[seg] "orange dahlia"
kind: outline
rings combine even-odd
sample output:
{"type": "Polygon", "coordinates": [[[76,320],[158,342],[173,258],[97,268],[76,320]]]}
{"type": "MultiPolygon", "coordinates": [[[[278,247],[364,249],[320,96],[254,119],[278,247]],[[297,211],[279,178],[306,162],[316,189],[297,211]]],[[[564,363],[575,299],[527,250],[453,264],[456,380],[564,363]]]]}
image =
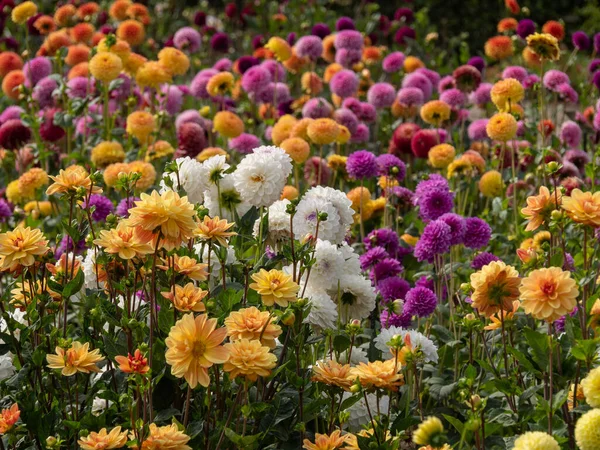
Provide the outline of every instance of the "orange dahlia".
{"type": "Polygon", "coordinates": [[[562,201],[562,196],[560,192],[553,192],[551,193],[547,187],[542,186],[539,190],[539,194],[534,196],[529,196],[527,199],[527,206],[520,211],[529,222],[525,230],[528,231],[532,231],[537,229],[548,220],[552,211],[558,208],[562,201]]]}
{"type": "Polygon", "coordinates": [[[45,238],[41,230],[34,228],[19,226],[13,230],[0,234],[0,268],[6,269],[16,265],[26,266],[30,266],[34,264],[36,257],[45,255],[49,251],[48,242],[45,238]]]}
{"type": "Polygon", "coordinates": [[[352,379],[350,377],[351,366],[348,364],[341,364],[334,360],[330,360],[324,361],[322,360],[317,362],[312,368],[313,375],[311,379],[313,381],[323,383],[327,385],[340,387],[345,390],[349,390],[353,383],[352,379]]]}
{"type": "Polygon", "coordinates": [[[52,369],[60,369],[63,376],[72,376],[79,372],[85,373],[96,372],[100,371],[96,364],[104,359],[100,354],[99,348],[89,352],[89,343],[82,344],[78,341],[74,341],[70,348],[66,350],[60,347],[55,348],[56,354],[49,354],[46,358],[48,363],[48,367],[52,369]]]}
{"type": "Polygon", "coordinates": [[[184,286],[174,285],[173,290],[161,293],[163,297],[164,297],[171,301],[177,310],[185,312],[202,312],[207,309],[202,301],[207,295],[209,292],[195,286],[191,281],[184,286]]]}
{"type": "Polygon", "coordinates": [[[574,189],[569,197],[563,197],[562,202],[562,208],[566,211],[568,216],[575,222],[585,225],[591,226],[595,228],[600,227],[600,192],[583,192],[579,189],[574,189]]]}
{"type": "Polygon", "coordinates": [[[576,281],[572,278],[570,272],[564,271],[560,268],[556,267],[550,267],[532,271],[527,277],[522,280],[520,291],[523,309],[527,314],[531,314],[536,319],[552,322],[564,315],[571,313],[577,304],[576,299],[578,295],[578,289],[576,281]]]}
{"type": "Polygon", "coordinates": [[[349,375],[352,380],[357,379],[364,388],[369,389],[376,388],[393,391],[397,391],[399,386],[404,385],[404,379],[401,373],[401,365],[393,359],[383,361],[377,361],[365,363],[360,363],[351,369],[349,375]]]}
{"type": "Polygon", "coordinates": [[[241,339],[256,340],[260,340],[261,344],[272,349],[276,347],[276,339],[282,332],[281,327],[274,323],[274,319],[268,311],[261,311],[253,306],[252,307],[240,309],[239,311],[232,311],[226,319],[224,323],[227,329],[227,334],[232,342],[241,339]]]}
{"type": "Polygon", "coordinates": [[[127,436],[127,431],[121,432],[121,426],[113,428],[109,433],[106,428],[102,428],[98,433],[92,432],[87,436],[78,440],[81,450],[116,449],[124,447],[128,439],[127,436]]]}
{"type": "Polygon", "coordinates": [[[270,353],[270,348],[262,345],[260,341],[256,340],[241,339],[225,344],[225,348],[229,353],[229,357],[223,366],[223,370],[229,373],[231,378],[243,377],[251,381],[255,381],[260,377],[266,377],[270,375],[271,371],[277,364],[277,358],[274,354],[270,353]]]}
{"type": "Polygon", "coordinates": [[[272,306],[276,303],[282,307],[287,307],[289,302],[295,302],[297,299],[297,294],[300,288],[298,284],[292,280],[292,276],[286,274],[282,271],[275,269],[268,271],[261,269],[258,273],[254,273],[251,277],[254,282],[249,285],[250,288],[258,292],[261,296],[262,301],[265,306],[272,306]]]}
{"type": "Polygon", "coordinates": [[[488,317],[497,312],[501,309],[505,311],[511,311],[513,307],[513,302],[519,298],[519,289],[521,282],[519,275],[515,268],[506,264],[501,261],[493,261],[470,276],[472,287],[474,291],[471,297],[473,301],[472,306],[477,309],[480,313],[488,317]]]}

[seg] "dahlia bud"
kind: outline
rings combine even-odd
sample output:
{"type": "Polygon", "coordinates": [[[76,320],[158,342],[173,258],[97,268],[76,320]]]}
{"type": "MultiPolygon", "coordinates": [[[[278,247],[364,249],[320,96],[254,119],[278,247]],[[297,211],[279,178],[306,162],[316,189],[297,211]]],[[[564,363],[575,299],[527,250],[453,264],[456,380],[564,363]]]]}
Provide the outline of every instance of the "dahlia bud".
{"type": "Polygon", "coordinates": [[[296,318],[294,313],[293,311],[288,309],[284,313],[281,319],[281,321],[284,325],[288,326],[292,326],[295,322],[296,318]]]}

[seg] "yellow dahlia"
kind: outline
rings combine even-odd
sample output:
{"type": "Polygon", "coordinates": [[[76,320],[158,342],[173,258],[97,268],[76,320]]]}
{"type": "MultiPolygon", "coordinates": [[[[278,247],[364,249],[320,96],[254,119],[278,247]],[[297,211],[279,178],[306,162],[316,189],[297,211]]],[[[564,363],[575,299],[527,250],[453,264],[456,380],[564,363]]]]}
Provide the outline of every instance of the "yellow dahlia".
{"type": "Polygon", "coordinates": [[[113,428],[109,433],[106,428],[102,428],[98,433],[92,432],[87,436],[78,440],[81,450],[116,449],[124,447],[128,439],[126,431],[121,432],[121,426],[113,428]]]}
{"type": "Polygon", "coordinates": [[[524,98],[524,89],[521,83],[517,80],[513,78],[506,78],[495,83],[492,88],[490,93],[492,101],[500,111],[508,112],[509,106],[514,106],[524,98]]]}
{"type": "Polygon", "coordinates": [[[237,235],[237,233],[232,231],[227,231],[235,225],[235,223],[230,223],[225,219],[221,219],[217,216],[210,218],[207,214],[202,221],[198,221],[195,233],[202,241],[209,241],[213,243],[218,244],[224,247],[228,246],[227,238],[228,239],[233,236],[237,235]]]}
{"type": "Polygon", "coordinates": [[[57,176],[49,176],[55,182],[47,188],[46,193],[47,195],[60,194],[75,194],[79,189],[83,188],[87,194],[98,194],[102,193],[102,189],[98,186],[93,184],[88,172],[82,167],[78,165],[72,165],[63,170],[61,169],[57,176]]]}
{"type": "Polygon", "coordinates": [[[527,206],[521,209],[521,213],[529,222],[526,227],[525,231],[532,231],[537,229],[549,219],[550,215],[562,202],[562,196],[560,192],[550,192],[548,188],[544,186],[539,188],[539,194],[536,196],[529,196],[527,199],[527,206]]]}
{"type": "Polygon", "coordinates": [[[145,157],[145,161],[148,162],[168,156],[174,154],[174,149],[168,141],[158,140],[148,147],[145,157]]]}
{"type": "Polygon", "coordinates": [[[160,234],[160,243],[168,250],[178,247],[181,243],[193,237],[196,226],[194,219],[195,213],[193,205],[189,202],[186,196],[180,197],[176,192],[168,191],[160,194],[155,190],[149,195],[142,192],[140,200],[135,202],[135,206],[130,210],[129,225],[133,227],[139,227],[147,233],[160,234]]]}
{"type": "Polygon", "coordinates": [[[327,118],[319,118],[310,123],[307,128],[307,135],[312,142],[318,145],[330,144],[335,142],[340,132],[340,126],[334,120],[327,118]]]}
{"type": "Polygon", "coordinates": [[[233,138],[237,137],[243,133],[245,128],[242,119],[234,113],[229,111],[220,111],[213,117],[213,130],[226,138],[233,138]]]}
{"type": "Polygon", "coordinates": [[[404,379],[401,373],[401,365],[393,359],[383,361],[377,361],[365,363],[360,363],[351,369],[349,375],[352,380],[358,379],[361,385],[367,389],[378,388],[393,391],[397,391],[399,386],[404,385],[404,379]]]}
{"type": "Polygon", "coordinates": [[[505,142],[515,137],[517,130],[517,122],[513,115],[506,113],[497,113],[489,119],[486,128],[488,136],[491,139],[505,142]]]}
{"type": "Polygon", "coordinates": [[[454,159],[456,155],[456,151],[454,147],[448,144],[439,144],[434,146],[429,150],[428,155],[428,160],[430,165],[434,168],[439,169],[443,169],[447,167],[454,159]]]}
{"type": "Polygon", "coordinates": [[[471,297],[473,301],[472,306],[477,309],[480,313],[488,317],[497,312],[501,309],[505,311],[512,311],[513,307],[513,302],[519,298],[519,287],[521,283],[518,273],[514,267],[507,265],[501,261],[493,261],[470,276],[471,285],[474,291],[471,297]]]}
{"type": "Polygon", "coordinates": [[[164,297],[171,301],[176,309],[183,312],[202,312],[206,310],[204,303],[201,302],[209,292],[195,286],[192,282],[185,284],[185,286],[175,285],[173,290],[161,293],[163,297],[164,297]]]}
{"type": "Polygon", "coordinates": [[[300,288],[298,284],[292,280],[292,276],[286,274],[282,271],[275,269],[268,271],[261,269],[258,273],[254,273],[251,277],[254,282],[248,286],[257,292],[261,297],[262,302],[266,306],[273,306],[275,303],[282,307],[287,307],[289,302],[295,302],[297,299],[297,294],[300,288]]]}
{"type": "Polygon", "coordinates": [[[438,126],[442,123],[450,119],[451,110],[450,106],[446,103],[440,100],[433,100],[426,103],[422,106],[420,111],[420,115],[423,121],[431,125],[438,126]]]}
{"type": "Polygon", "coordinates": [[[283,62],[287,61],[292,55],[292,50],[290,45],[284,39],[275,36],[270,38],[266,45],[264,47],[269,50],[274,54],[278,61],[283,62]]]}
{"type": "Polygon", "coordinates": [[[217,319],[209,319],[205,313],[196,317],[191,313],[184,316],[172,327],[165,342],[168,349],[165,355],[166,361],[171,367],[171,373],[178,378],[184,378],[193,390],[199,384],[207,388],[210,381],[207,369],[214,364],[222,364],[227,361],[229,354],[228,350],[221,345],[227,334],[226,327],[216,329],[217,319]]]}
{"type": "Polygon", "coordinates": [[[308,439],[304,439],[303,444],[303,449],[310,450],[332,450],[345,448],[346,440],[346,436],[342,436],[340,430],[336,430],[329,435],[316,433],[314,443],[308,439]]]}
{"type": "Polygon", "coordinates": [[[583,192],[579,189],[574,189],[568,197],[563,197],[562,202],[562,208],[566,211],[568,216],[575,222],[593,227],[595,228],[600,227],[600,192],[583,192]]]}
{"type": "Polygon", "coordinates": [[[128,260],[136,257],[141,258],[146,255],[154,252],[154,248],[145,240],[140,239],[140,236],[135,232],[135,228],[131,227],[127,221],[121,221],[116,228],[100,231],[99,237],[94,240],[94,244],[105,249],[103,250],[110,254],[117,254],[120,258],[128,260]]]}
{"type": "Polygon", "coordinates": [[[231,91],[234,85],[234,79],[233,75],[229,72],[219,72],[211,77],[208,81],[206,85],[206,90],[209,95],[213,97],[222,96],[231,91]]]}
{"type": "Polygon", "coordinates": [[[159,51],[158,56],[159,63],[169,72],[173,75],[182,75],[186,73],[190,65],[189,59],[185,53],[173,47],[166,47],[159,51]]]}
{"type": "Polygon", "coordinates": [[[271,135],[271,139],[275,145],[279,145],[285,140],[291,137],[291,133],[295,126],[298,122],[296,118],[288,114],[286,114],[279,118],[279,120],[275,124],[272,129],[271,135]]]}
{"type": "Polygon", "coordinates": [[[353,383],[352,379],[350,376],[351,366],[348,364],[341,364],[334,360],[329,360],[325,361],[321,360],[316,362],[312,369],[313,375],[311,378],[312,381],[323,383],[327,385],[340,387],[345,390],[349,390],[353,383]]]}
{"type": "Polygon", "coordinates": [[[137,111],[132,113],[127,117],[126,126],[126,131],[138,139],[142,143],[146,143],[147,140],[151,133],[155,132],[156,126],[156,121],[153,115],[145,111],[137,111]]]}
{"type": "Polygon", "coordinates": [[[158,265],[157,267],[164,270],[173,269],[178,274],[186,276],[195,281],[204,281],[208,278],[207,264],[199,263],[196,259],[185,256],[180,256],[176,254],[171,257],[167,257],[164,261],[166,265],[158,265]]]}
{"type": "Polygon", "coordinates": [[[91,74],[94,78],[103,82],[104,83],[109,83],[118,77],[123,68],[123,64],[121,58],[115,54],[107,52],[96,53],[89,62],[89,66],[88,67],[91,74]]]}
{"type": "Polygon", "coordinates": [[[104,38],[99,41],[97,45],[97,49],[99,53],[104,52],[109,52],[114,54],[118,56],[121,60],[125,65],[131,53],[130,45],[126,41],[119,39],[114,39],[110,40],[106,38],[104,38]]]}
{"type": "Polygon", "coordinates": [[[267,311],[261,311],[253,306],[248,308],[244,308],[237,311],[232,311],[225,320],[224,324],[227,329],[227,334],[232,342],[241,339],[256,340],[260,340],[261,344],[272,349],[276,347],[276,339],[282,332],[281,327],[275,323],[271,313],[267,311]]]}
{"type": "Polygon", "coordinates": [[[560,447],[557,441],[550,435],[543,432],[536,431],[534,432],[526,432],[515,440],[513,450],[560,450],[560,447]]]}
{"type": "Polygon", "coordinates": [[[481,193],[484,197],[494,198],[495,197],[501,196],[504,190],[504,183],[502,178],[502,174],[496,170],[490,170],[482,175],[478,185],[481,193]]]}
{"type": "Polygon", "coordinates": [[[96,166],[102,168],[114,163],[122,162],[125,158],[125,153],[121,143],[114,141],[104,141],[95,146],[92,150],[91,155],[91,161],[96,166]]]}
{"type": "Polygon", "coordinates": [[[527,37],[526,42],[529,49],[542,60],[558,60],[560,57],[560,47],[557,38],[547,33],[533,33],[527,37]]]}
{"type": "Polygon", "coordinates": [[[0,234],[0,259],[1,261],[0,268],[5,269],[18,265],[27,267],[33,265],[37,256],[43,256],[49,251],[48,242],[44,237],[42,231],[36,228],[24,227],[20,225],[12,231],[8,231],[0,234]]]}
{"type": "MultiPolygon", "coordinates": [[[[192,439],[183,432],[179,430],[176,424],[173,424],[159,427],[155,424],[150,424],[149,429],[149,436],[142,442],[141,450],[192,450],[192,448],[186,444],[192,439]]],[[[129,437],[133,438],[132,433],[129,437]]]]}
{"type": "Polygon", "coordinates": [[[50,354],[46,356],[49,369],[60,369],[63,376],[72,376],[79,372],[84,373],[99,372],[100,370],[95,364],[105,359],[100,354],[99,348],[89,352],[89,343],[82,344],[78,341],[74,341],[70,348],[66,350],[60,347],[55,348],[56,354],[50,354]]]}
{"type": "Polygon", "coordinates": [[[229,373],[232,379],[236,378],[240,376],[252,381],[256,381],[260,377],[266,377],[270,375],[271,371],[277,364],[277,357],[271,353],[269,347],[262,345],[260,341],[256,340],[240,339],[224,345],[229,352],[229,358],[223,366],[223,370],[229,373]]]}
{"type": "Polygon", "coordinates": [[[431,445],[435,448],[437,447],[436,442],[444,433],[444,428],[440,419],[434,416],[432,416],[422,421],[412,435],[412,439],[415,444],[424,446],[431,445]]]}
{"type": "Polygon", "coordinates": [[[30,18],[37,14],[38,8],[34,2],[30,1],[26,1],[14,7],[11,12],[11,18],[13,22],[20,25],[24,24],[30,18]]]}
{"type": "Polygon", "coordinates": [[[550,267],[532,271],[527,277],[522,280],[520,291],[523,309],[527,314],[531,314],[536,319],[552,322],[560,317],[572,312],[576,305],[576,299],[578,295],[578,289],[577,284],[569,272],[557,267],[550,267]]]}
{"type": "Polygon", "coordinates": [[[147,61],[138,68],[135,77],[136,82],[141,88],[148,87],[158,89],[163,84],[172,82],[172,75],[165,66],[163,66],[160,62],[154,61],[147,61]]]}
{"type": "Polygon", "coordinates": [[[596,408],[600,407],[600,367],[597,367],[589,372],[586,378],[581,381],[581,385],[587,402],[591,407],[596,408]]]}
{"type": "Polygon", "coordinates": [[[577,422],[575,428],[575,436],[576,442],[580,450],[596,450],[600,448],[600,409],[592,409],[582,416],[580,418],[577,422]]]}

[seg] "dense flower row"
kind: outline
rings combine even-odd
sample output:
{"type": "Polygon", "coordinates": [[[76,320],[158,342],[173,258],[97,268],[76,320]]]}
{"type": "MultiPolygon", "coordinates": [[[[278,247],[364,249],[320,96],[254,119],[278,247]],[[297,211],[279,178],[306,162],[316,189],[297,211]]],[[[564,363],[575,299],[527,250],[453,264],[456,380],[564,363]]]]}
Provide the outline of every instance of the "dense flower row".
{"type": "Polygon", "coordinates": [[[355,20],[301,2],[230,4],[215,14],[186,11],[187,24],[176,29],[165,3],[116,0],[109,4],[69,2],[60,6],[0,1],[1,46],[0,177],[5,187],[0,198],[0,449],[96,449],[189,450],[193,448],[296,449],[441,449],[592,450],[600,448],[600,374],[597,329],[600,325],[597,254],[600,223],[600,194],[597,190],[600,105],[595,103],[600,84],[600,36],[567,30],[557,20],[540,25],[523,16],[516,0],[506,0],[507,14],[478,56],[463,57],[457,67],[440,66],[435,32],[422,12],[400,7],[391,18],[377,13],[378,5],[367,2],[355,20]],[[325,21],[308,24],[315,12],[325,21]]]}

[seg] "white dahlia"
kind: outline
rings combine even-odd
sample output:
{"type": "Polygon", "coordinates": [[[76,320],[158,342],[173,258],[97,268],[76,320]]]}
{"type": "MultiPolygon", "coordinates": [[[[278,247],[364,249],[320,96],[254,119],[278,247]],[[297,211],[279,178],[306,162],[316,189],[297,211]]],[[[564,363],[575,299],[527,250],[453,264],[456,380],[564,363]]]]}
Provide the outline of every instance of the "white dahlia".
{"type": "MultiPolygon", "coordinates": [[[[283,200],[279,200],[272,204],[268,209],[268,229],[267,244],[274,248],[278,248],[278,245],[290,238],[290,216],[286,210],[290,202],[287,198],[283,200]]],[[[255,238],[258,237],[260,222],[260,218],[255,221],[253,229],[253,234],[255,238]]]]}
{"type": "Polygon", "coordinates": [[[339,295],[337,287],[329,292],[335,300],[340,296],[340,316],[343,324],[347,323],[351,320],[356,319],[361,320],[367,318],[376,305],[376,295],[370,281],[359,275],[348,275],[341,278],[339,288],[339,295]]]}
{"type": "Polygon", "coordinates": [[[232,174],[225,174],[223,178],[218,181],[218,184],[211,184],[209,188],[204,193],[204,205],[209,211],[210,217],[218,216],[222,219],[226,219],[231,222],[245,215],[250,210],[251,205],[243,200],[239,192],[234,185],[234,180],[232,174]]]}
{"type": "Polygon", "coordinates": [[[338,317],[337,306],[326,292],[321,290],[311,290],[307,289],[305,296],[309,301],[309,305],[311,306],[309,314],[304,320],[305,323],[308,323],[321,330],[328,329],[335,329],[338,317]]]}
{"type": "Polygon", "coordinates": [[[309,235],[313,236],[317,235],[318,238],[336,243],[339,232],[340,224],[339,216],[337,211],[333,204],[322,198],[309,198],[304,196],[298,205],[293,220],[294,234],[296,239],[300,240],[309,235]],[[318,215],[325,212],[327,216],[326,220],[318,222],[318,215]],[[317,222],[319,226],[317,234],[317,222]]]}
{"type": "Polygon", "coordinates": [[[177,158],[176,162],[178,166],[178,171],[170,173],[164,175],[160,183],[160,194],[170,190],[178,191],[183,190],[186,194],[190,203],[202,203],[204,199],[203,193],[207,188],[207,173],[203,165],[196,160],[188,157],[177,158]],[[171,188],[167,182],[167,179],[173,183],[171,188]]]}
{"type": "Polygon", "coordinates": [[[246,155],[238,165],[236,169],[233,173],[234,184],[236,188],[240,193],[243,200],[257,207],[269,206],[279,199],[282,191],[291,172],[292,167],[290,158],[286,155],[287,159],[275,152],[256,152],[256,148],[254,153],[246,155]]]}

